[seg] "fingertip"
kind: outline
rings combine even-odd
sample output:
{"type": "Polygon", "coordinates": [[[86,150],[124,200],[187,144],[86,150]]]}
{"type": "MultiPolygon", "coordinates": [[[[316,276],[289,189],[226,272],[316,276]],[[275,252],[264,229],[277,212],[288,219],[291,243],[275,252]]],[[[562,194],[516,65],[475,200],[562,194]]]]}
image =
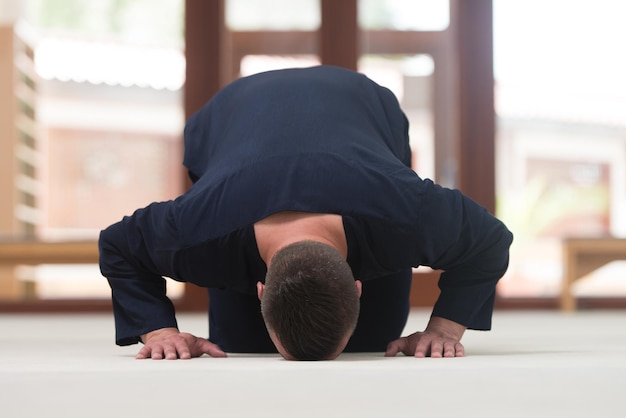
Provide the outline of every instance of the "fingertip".
{"type": "Polygon", "coordinates": [[[145,347],[142,348],[142,349],[138,351],[135,357],[135,359],[146,359],[150,357],[151,352],[145,347]]]}
{"type": "Polygon", "coordinates": [[[204,352],[212,357],[221,358],[227,357],[227,355],[219,346],[213,344],[213,345],[209,346],[204,352]]]}
{"type": "Polygon", "coordinates": [[[464,357],[464,346],[461,344],[459,343],[455,345],[455,355],[458,357],[464,357]]]}
{"type": "Polygon", "coordinates": [[[402,353],[406,355],[410,355],[409,348],[407,345],[407,341],[405,338],[401,338],[388,343],[386,348],[385,357],[393,357],[400,353],[402,353]]]}
{"type": "Polygon", "coordinates": [[[396,355],[399,351],[399,349],[393,343],[389,343],[386,348],[385,355],[385,357],[392,357],[396,355]]]}

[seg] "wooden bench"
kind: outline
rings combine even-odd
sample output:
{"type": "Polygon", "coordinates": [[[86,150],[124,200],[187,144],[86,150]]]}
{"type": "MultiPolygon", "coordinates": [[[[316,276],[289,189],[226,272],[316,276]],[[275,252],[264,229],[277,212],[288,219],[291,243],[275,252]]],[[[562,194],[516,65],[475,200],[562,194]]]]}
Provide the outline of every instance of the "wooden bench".
{"type": "Polygon", "coordinates": [[[575,297],[572,292],[572,288],[575,281],[603,266],[613,261],[622,260],[626,260],[626,239],[610,238],[568,238],[563,241],[563,260],[564,272],[561,292],[560,303],[561,310],[570,312],[576,310],[577,305],[575,297]]]}
{"type": "Polygon", "coordinates": [[[11,240],[7,241],[0,241],[0,299],[18,299],[22,297],[21,285],[13,273],[14,268],[19,265],[60,264],[98,264],[99,256],[97,241],[77,241],[47,242],[32,240],[11,240]]]}

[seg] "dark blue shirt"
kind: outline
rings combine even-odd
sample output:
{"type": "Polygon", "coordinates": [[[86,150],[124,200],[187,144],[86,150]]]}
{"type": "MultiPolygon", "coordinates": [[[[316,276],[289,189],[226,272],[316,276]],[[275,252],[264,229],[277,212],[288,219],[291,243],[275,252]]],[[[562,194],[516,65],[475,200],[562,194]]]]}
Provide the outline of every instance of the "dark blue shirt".
{"type": "Polygon", "coordinates": [[[441,293],[432,313],[475,329],[490,329],[496,283],[506,270],[512,236],[505,226],[480,206],[456,190],[447,189],[419,177],[410,167],[411,155],[408,138],[408,123],[393,93],[360,74],[335,67],[320,67],[274,71],[239,79],[223,89],[188,121],[185,130],[185,163],[194,184],[186,193],[172,201],[151,204],[103,231],[100,238],[100,269],[111,285],[118,344],[136,343],[139,335],[159,328],[177,326],[172,305],[165,295],[164,276],[206,287],[218,287],[253,293],[256,281],[264,281],[266,267],[259,255],[253,228],[254,223],[276,212],[289,211],[341,214],[348,246],[348,262],[356,278],[363,281],[421,265],[443,270],[439,283],[441,293]]]}

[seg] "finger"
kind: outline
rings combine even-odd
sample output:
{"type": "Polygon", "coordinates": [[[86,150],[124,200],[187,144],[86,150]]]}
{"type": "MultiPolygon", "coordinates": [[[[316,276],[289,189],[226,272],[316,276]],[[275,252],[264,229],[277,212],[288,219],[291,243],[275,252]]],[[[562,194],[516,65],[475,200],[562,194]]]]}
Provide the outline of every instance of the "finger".
{"type": "Polygon", "coordinates": [[[463,357],[465,353],[464,352],[464,346],[460,343],[456,343],[455,346],[455,351],[456,357],[463,357]]]}
{"type": "Polygon", "coordinates": [[[430,354],[431,358],[439,358],[443,357],[444,347],[443,341],[435,340],[431,343],[430,351],[431,350],[430,354]]]}
{"type": "Polygon", "coordinates": [[[137,354],[135,358],[138,359],[146,359],[150,357],[151,355],[151,350],[148,346],[144,346],[137,354]]]}
{"type": "Polygon", "coordinates": [[[406,338],[400,338],[389,343],[386,348],[385,357],[392,357],[396,355],[400,352],[407,354],[406,351],[408,346],[408,342],[406,338]]]}
{"type": "Polygon", "coordinates": [[[158,345],[145,345],[144,350],[148,349],[148,355],[147,357],[152,359],[155,360],[159,360],[163,359],[164,355],[164,350],[162,346],[158,345]]]}
{"type": "Polygon", "coordinates": [[[397,355],[399,351],[398,345],[399,344],[395,341],[388,344],[384,355],[386,357],[393,357],[397,355]]]}
{"type": "Polygon", "coordinates": [[[426,357],[430,355],[431,353],[431,347],[432,339],[425,336],[423,336],[417,343],[414,352],[414,356],[420,358],[426,357]]]}
{"type": "Polygon", "coordinates": [[[166,346],[163,351],[164,358],[167,360],[175,360],[179,357],[178,356],[177,350],[175,345],[171,344],[171,345],[166,346]]]}
{"type": "Polygon", "coordinates": [[[174,352],[172,357],[166,357],[169,359],[174,359],[178,358],[183,359],[190,359],[191,357],[189,346],[187,341],[183,338],[176,338],[174,341],[174,352]]]}
{"type": "Polygon", "coordinates": [[[456,356],[456,352],[455,343],[453,342],[444,342],[443,347],[443,357],[448,358],[454,357],[456,356]]]}
{"type": "Polygon", "coordinates": [[[212,357],[216,357],[220,358],[227,357],[227,354],[217,345],[207,340],[203,339],[199,339],[200,345],[200,352],[208,354],[212,357]]]}
{"type": "Polygon", "coordinates": [[[147,347],[151,347],[151,358],[154,360],[160,360],[164,359],[171,360],[177,359],[177,354],[175,344],[171,341],[161,341],[157,344],[148,344],[147,347]]]}

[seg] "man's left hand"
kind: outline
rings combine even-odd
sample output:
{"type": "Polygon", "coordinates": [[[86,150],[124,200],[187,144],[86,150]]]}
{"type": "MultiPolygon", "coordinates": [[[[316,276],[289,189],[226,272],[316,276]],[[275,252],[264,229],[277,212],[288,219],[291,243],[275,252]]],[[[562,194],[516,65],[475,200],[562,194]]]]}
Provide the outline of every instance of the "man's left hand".
{"type": "Polygon", "coordinates": [[[444,318],[432,317],[425,331],[423,332],[417,332],[405,337],[395,340],[388,344],[385,356],[390,357],[394,356],[400,352],[408,356],[441,358],[442,357],[460,357],[464,356],[464,346],[459,342],[465,330],[464,326],[444,318]]]}

